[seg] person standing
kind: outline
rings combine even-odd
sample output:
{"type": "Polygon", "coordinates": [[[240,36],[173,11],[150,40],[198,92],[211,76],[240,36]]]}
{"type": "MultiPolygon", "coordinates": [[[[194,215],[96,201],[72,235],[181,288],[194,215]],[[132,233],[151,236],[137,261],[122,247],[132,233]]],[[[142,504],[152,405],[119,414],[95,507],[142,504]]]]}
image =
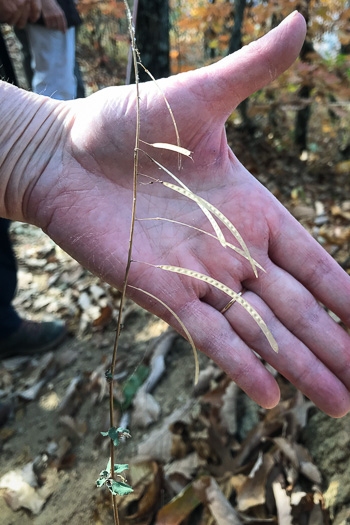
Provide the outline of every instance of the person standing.
{"type": "MultiPolygon", "coordinates": [[[[16,293],[17,283],[17,266],[9,233],[10,221],[4,218],[0,218],[0,359],[21,355],[28,355],[45,352],[58,346],[68,334],[63,321],[37,322],[22,319],[13,306],[12,302],[16,293]]],[[[0,22],[5,22],[18,28],[23,28],[28,21],[34,22],[38,19],[41,9],[41,4],[39,0],[14,0],[10,3],[6,0],[0,0],[0,22]]],[[[18,85],[16,76],[6,44],[0,29],[0,78],[12,84],[18,85]]],[[[0,405],[0,424],[6,415],[0,405]]]]}
{"type": "Polygon", "coordinates": [[[66,100],[75,99],[77,95],[77,80],[75,74],[75,30],[81,23],[81,19],[77,10],[74,0],[42,0],[42,15],[36,23],[30,23],[26,25],[25,30],[29,43],[32,61],[31,65],[33,73],[31,89],[36,93],[41,94],[60,100],[66,100]]]}

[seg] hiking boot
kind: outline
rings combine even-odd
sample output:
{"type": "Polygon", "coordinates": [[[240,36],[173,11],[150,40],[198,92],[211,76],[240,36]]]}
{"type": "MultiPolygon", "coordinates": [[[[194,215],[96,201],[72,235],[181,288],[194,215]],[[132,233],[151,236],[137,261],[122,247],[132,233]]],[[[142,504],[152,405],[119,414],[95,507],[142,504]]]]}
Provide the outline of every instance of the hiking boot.
{"type": "Polygon", "coordinates": [[[67,335],[67,330],[64,322],[60,321],[44,322],[38,322],[23,320],[18,330],[5,339],[0,339],[0,359],[22,355],[33,355],[47,352],[53,349],[59,345],[67,335]]]}

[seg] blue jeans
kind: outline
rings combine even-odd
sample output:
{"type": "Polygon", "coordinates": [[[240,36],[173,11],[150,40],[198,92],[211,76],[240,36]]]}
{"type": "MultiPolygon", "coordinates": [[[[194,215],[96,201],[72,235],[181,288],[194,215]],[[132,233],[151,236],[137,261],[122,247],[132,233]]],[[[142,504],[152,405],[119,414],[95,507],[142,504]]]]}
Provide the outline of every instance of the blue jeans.
{"type": "Polygon", "coordinates": [[[9,336],[18,329],[22,321],[11,304],[16,292],[17,282],[17,266],[9,235],[9,231],[10,221],[6,219],[0,218],[0,341],[9,336]]]}
{"type": "Polygon", "coordinates": [[[33,73],[32,84],[32,91],[59,100],[71,100],[76,98],[77,90],[77,81],[74,73],[75,57],[75,27],[69,27],[65,33],[36,24],[27,24],[25,29],[29,43],[31,58],[31,65],[33,73]]]}

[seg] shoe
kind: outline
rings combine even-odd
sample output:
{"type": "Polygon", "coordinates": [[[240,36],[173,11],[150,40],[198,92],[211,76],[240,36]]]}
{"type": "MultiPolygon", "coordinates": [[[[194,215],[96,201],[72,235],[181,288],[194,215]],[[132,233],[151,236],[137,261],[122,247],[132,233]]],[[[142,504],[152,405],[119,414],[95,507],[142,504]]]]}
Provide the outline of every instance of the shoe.
{"type": "Polygon", "coordinates": [[[64,322],[60,321],[44,322],[38,322],[23,320],[18,330],[5,339],[0,340],[0,359],[22,355],[33,355],[47,352],[55,348],[63,341],[67,334],[67,330],[64,322]]]}

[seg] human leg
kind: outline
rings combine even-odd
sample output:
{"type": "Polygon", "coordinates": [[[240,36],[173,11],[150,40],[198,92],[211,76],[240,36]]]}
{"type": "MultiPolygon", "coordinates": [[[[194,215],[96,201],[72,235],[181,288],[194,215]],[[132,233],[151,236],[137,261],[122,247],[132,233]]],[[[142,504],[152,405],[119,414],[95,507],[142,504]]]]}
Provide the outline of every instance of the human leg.
{"type": "Polygon", "coordinates": [[[9,235],[9,230],[10,222],[6,219],[0,218],[0,298],[0,342],[15,332],[19,327],[22,321],[13,307],[12,302],[15,295],[17,283],[17,269],[16,262],[9,235]]]}
{"type": "Polygon", "coordinates": [[[0,79],[4,80],[13,84],[18,85],[17,79],[14,70],[7,48],[5,41],[0,28],[0,79]]]}
{"type": "Polygon", "coordinates": [[[33,73],[31,65],[31,56],[30,47],[26,30],[22,29],[14,28],[15,33],[21,47],[22,57],[22,61],[23,69],[29,87],[31,88],[32,83],[33,73]]]}
{"type": "Polygon", "coordinates": [[[0,358],[10,357],[21,354],[23,355],[28,354],[42,353],[55,347],[66,337],[66,332],[65,323],[61,321],[41,322],[41,323],[21,319],[12,304],[16,292],[17,282],[17,268],[16,261],[9,234],[10,221],[6,219],[0,218],[0,358]]]}
{"type": "Polygon", "coordinates": [[[28,24],[26,29],[30,45],[32,57],[32,67],[33,71],[32,90],[37,93],[45,95],[58,100],[68,100],[76,98],[77,86],[76,78],[74,73],[75,57],[75,28],[71,27],[64,33],[34,24],[28,24]]]}

